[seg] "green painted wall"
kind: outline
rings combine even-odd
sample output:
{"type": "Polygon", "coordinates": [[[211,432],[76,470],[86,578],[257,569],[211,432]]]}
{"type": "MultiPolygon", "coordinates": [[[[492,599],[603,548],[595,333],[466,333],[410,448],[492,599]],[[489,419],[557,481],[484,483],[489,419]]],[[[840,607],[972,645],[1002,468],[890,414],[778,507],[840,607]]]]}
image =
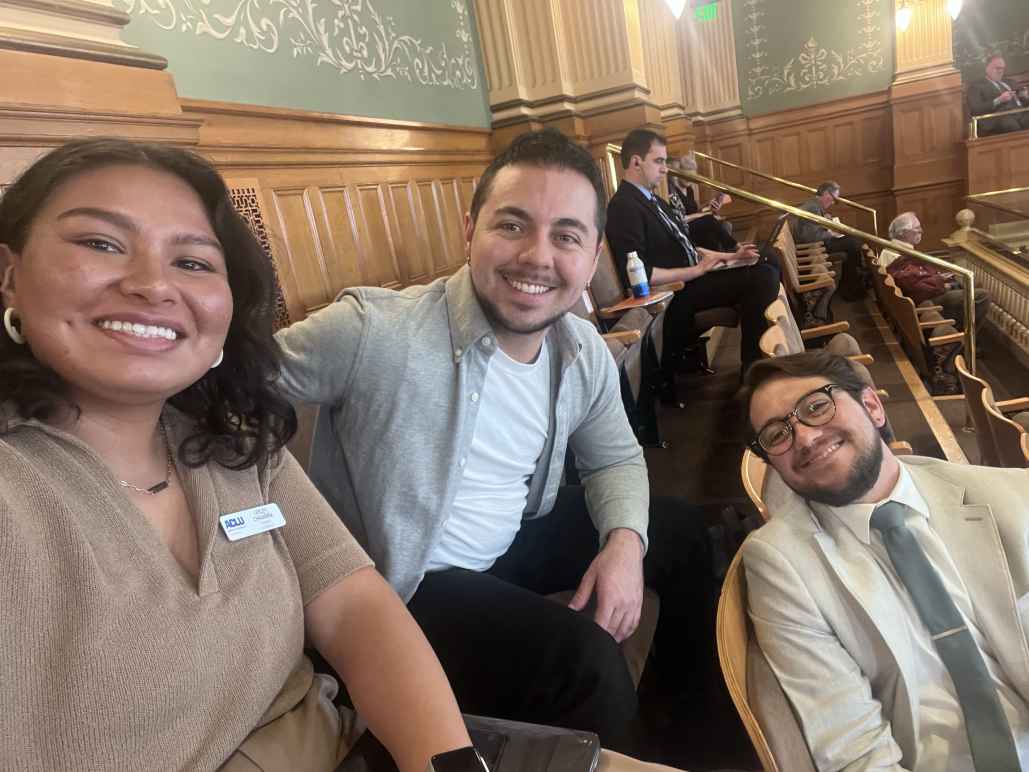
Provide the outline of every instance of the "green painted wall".
{"type": "Polygon", "coordinates": [[[953,37],[955,65],[962,73],[965,82],[983,77],[983,59],[987,52],[995,50],[1001,52],[1005,57],[1008,73],[1023,73],[1029,71],[1029,0],[989,0],[965,1],[963,10],[953,27],[953,37]]]}
{"type": "Polygon", "coordinates": [[[114,0],[133,17],[124,34],[125,41],[167,58],[180,96],[374,117],[488,127],[489,115],[472,0],[194,0],[114,0]]]}
{"type": "Polygon", "coordinates": [[[887,89],[893,79],[893,25],[891,0],[736,0],[733,4],[733,21],[742,110],[749,117],[887,89]]]}

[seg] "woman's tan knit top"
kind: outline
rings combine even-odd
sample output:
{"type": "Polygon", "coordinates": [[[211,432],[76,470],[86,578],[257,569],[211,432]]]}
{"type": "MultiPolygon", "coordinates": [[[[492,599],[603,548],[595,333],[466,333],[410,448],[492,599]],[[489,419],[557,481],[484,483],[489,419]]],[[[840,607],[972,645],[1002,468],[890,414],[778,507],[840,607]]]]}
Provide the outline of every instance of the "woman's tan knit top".
{"type": "MultiPolygon", "coordinates": [[[[212,463],[197,469],[177,468],[196,522],[201,560],[198,582],[184,571],[96,454],[77,438],[37,422],[14,420],[0,437],[0,770],[214,770],[227,761],[257,728],[264,741],[282,726],[283,742],[262,743],[291,759],[290,742],[301,745],[295,756],[335,757],[339,740],[338,718],[331,711],[332,686],[314,677],[304,654],[303,606],[343,577],[371,562],[287,452],[268,470],[231,471],[212,463]],[[225,539],[218,517],[270,502],[278,504],[286,519],[284,528],[232,542],[225,539]]],[[[169,408],[164,415],[175,447],[188,430],[187,418],[169,408]]]]}

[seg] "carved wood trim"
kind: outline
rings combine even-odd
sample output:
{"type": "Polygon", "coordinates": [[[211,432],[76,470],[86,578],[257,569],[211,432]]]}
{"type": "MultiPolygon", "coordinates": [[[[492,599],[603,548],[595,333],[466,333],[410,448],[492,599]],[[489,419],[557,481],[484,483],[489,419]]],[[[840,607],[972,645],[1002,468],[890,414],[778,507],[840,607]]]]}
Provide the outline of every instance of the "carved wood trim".
{"type": "Polygon", "coordinates": [[[5,27],[0,27],[0,49],[29,52],[158,70],[164,70],[168,63],[164,57],[144,52],[125,46],[55,34],[5,27]]]}
{"type": "Polygon", "coordinates": [[[3,0],[5,6],[22,8],[58,16],[65,18],[74,19],[120,28],[124,27],[130,22],[131,18],[128,13],[113,7],[86,0],[3,0]]]}

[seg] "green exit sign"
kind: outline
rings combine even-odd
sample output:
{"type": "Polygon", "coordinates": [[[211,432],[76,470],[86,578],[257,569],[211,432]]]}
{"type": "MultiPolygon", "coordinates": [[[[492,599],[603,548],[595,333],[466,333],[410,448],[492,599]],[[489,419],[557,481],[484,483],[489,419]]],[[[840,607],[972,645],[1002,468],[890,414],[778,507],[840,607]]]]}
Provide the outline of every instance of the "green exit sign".
{"type": "Polygon", "coordinates": [[[717,19],[718,5],[715,1],[707,4],[697,6],[695,9],[695,19],[698,21],[712,21],[717,19]]]}

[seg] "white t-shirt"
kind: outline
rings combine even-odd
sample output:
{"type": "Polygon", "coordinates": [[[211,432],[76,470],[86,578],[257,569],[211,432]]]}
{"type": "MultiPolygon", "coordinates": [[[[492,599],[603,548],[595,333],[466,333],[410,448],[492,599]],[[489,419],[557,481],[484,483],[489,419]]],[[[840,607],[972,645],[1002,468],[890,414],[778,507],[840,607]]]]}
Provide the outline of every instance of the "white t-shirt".
{"type": "Polygon", "coordinates": [[[538,358],[531,364],[518,363],[498,349],[491,358],[479,400],[480,404],[473,436],[454,501],[444,522],[442,536],[430,555],[427,570],[434,571],[455,567],[485,572],[509,548],[519,529],[527,498],[529,483],[545,444],[549,424],[550,382],[549,354],[545,343],[538,358]]]}

